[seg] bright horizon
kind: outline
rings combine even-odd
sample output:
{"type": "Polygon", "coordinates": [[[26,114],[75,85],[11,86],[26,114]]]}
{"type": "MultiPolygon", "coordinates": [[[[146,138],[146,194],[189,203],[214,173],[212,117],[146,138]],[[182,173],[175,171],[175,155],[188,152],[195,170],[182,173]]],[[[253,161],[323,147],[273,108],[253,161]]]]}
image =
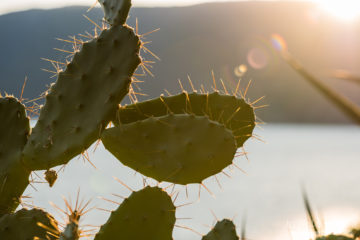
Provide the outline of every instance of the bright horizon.
{"type": "MultiPolygon", "coordinates": [[[[26,10],[33,9],[47,9],[78,5],[83,6],[90,6],[94,4],[96,0],[35,0],[22,0],[12,1],[8,0],[1,3],[0,11],[0,15],[13,12],[26,10]]],[[[201,3],[210,2],[220,2],[241,1],[245,0],[170,0],[172,1],[166,0],[133,0],[133,6],[138,7],[157,7],[180,6],[193,5],[201,3]]]]}
{"type": "MultiPolygon", "coordinates": [[[[97,0],[29,0],[22,0],[12,1],[1,2],[0,15],[8,13],[33,9],[47,9],[78,5],[83,6],[93,6],[97,0]]],[[[316,3],[323,12],[326,12],[335,17],[341,20],[351,21],[360,18],[360,1],[356,0],[307,0],[308,1],[316,3]]],[[[213,2],[259,1],[306,1],[306,0],[170,0],[133,0],[133,6],[138,7],[161,7],[184,6],[193,5],[202,3],[213,2]]]]}
{"type": "MultiPolygon", "coordinates": [[[[83,6],[90,6],[94,4],[96,0],[34,0],[20,0],[14,1],[6,0],[1,3],[0,11],[0,15],[8,13],[27,10],[32,9],[47,9],[78,5],[83,6]]],[[[160,7],[183,6],[194,5],[202,3],[213,2],[225,2],[248,1],[260,1],[258,0],[170,0],[133,0],[133,6],[138,7],[160,7]]],[[[282,0],[261,0],[264,1],[284,1],[282,0]]],[[[298,0],[288,0],[291,1],[300,1],[298,0]]]]}

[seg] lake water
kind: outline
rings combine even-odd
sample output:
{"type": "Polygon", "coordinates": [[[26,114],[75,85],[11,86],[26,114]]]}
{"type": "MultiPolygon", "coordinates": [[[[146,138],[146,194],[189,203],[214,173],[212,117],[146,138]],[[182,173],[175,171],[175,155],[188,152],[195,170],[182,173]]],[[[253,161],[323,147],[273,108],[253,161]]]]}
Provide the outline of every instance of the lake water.
{"type": "MultiPolygon", "coordinates": [[[[216,197],[211,196],[203,187],[198,200],[199,187],[195,185],[188,187],[188,198],[184,187],[176,186],[174,191],[179,191],[179,195],[175,204],[194,203],[180,208],[176,214],[178,218],[192,218],[178,220],[177,225],[188,227],[204,235],[215,222],[215,218],[212,213],[219,219],[226,218],[234,218],[235,223],[240,227],[245,214],[247,221],[247,238],[251,240],[271,239],[284,240],[305,240],[312,237],[302,201],[301,186],[305,186],[314,209],[325,233],[345,231],[349,227],[360,222],[360,192],[358,188],[360,164],[360,128],[355,126],[278,125],[266,125],[261,129],[257,129],[257,133],[266,143],[251,139],[245,146],[249,160],[242,156],[235,160],[236,164],[247,173],[242,172],[236,168],[226,170],[231,179],[222,174],[217,175],[222,187],[221,190],[214,177],[206,180],[205,184],[216,197]]],[[[80,195],[86,199],[94,198],[90,206],[111,210],[116,209],[116,205],[97,197],[102,197],[120,202],[120,198],[113,197],[112,193],[128,196],[130,191],[114,180],[114,175],[136,191],[143,187],[142,177],[124,166],[100,146],[93,154],[93,146],[89,151],[90,159],[97,169],[93,168],[89,163],[80,158],[69,163],[63,171],[59,172],[59,179],[51,189],[45,184],[37,183],[33,185],[38,191],[30,187],[26,191],[25,195],[31,195],[31,200],[36,206],[43,207],[58,219],[62,216],[48,203],[51,201],[60,207],[65,208],[62,196],[75,200],[77,191],[80,187],[80,195]]],[[[110,215],[107,211],[92,210],[83,217],[82,224],[102,225],[110,215]]],[[[174,240],[198,240],[200,236],[189,230],[177,227],[174,231],[174,240]]],[[[148,181],[155,186],[155,181],[148,181]]],[[[170,184],[162,183],[164,187],[170,184]]],[[[44,173],[39,171],[40,176],[44,173]]]]}

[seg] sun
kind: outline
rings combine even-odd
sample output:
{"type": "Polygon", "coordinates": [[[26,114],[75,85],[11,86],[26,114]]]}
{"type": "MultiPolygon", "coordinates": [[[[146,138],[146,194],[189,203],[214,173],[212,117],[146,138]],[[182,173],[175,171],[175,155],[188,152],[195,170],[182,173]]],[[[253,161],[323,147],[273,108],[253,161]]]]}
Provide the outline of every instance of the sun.
{"type": "Polygon", "coordinates": [[[359,18],[360,20],[360,1],[358,0],[314,0],[319,6],[320,8],[334,16],[342,20],[351,21],[359,18]]]}

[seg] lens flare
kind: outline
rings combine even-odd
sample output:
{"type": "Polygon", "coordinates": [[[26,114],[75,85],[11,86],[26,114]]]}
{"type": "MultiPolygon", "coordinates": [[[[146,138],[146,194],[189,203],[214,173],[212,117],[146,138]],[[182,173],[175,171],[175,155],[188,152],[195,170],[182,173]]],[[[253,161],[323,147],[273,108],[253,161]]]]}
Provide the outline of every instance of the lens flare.
{"type": "Polygon", "coordinates": [[[247,56],[247,60],[250,66],[255,69],[258,70],[265,68],[268,65],[269,61],[269,57],[268,53],[264,49],[255,47],[257,48],[253,48],[248,52],[247,56]]]}
{"type": "Polygon", "coordinates": [[[238,66],[234,69],[234,72],[237,77],[241,77],[247,72],[248,68],[245,64],[242,64],[238,66]]]}
{"type": "Polygon", "coordinates": [[[281,35],[277,34],[272,34],[270,40],[271,43],[274,48],[279,51],[286,51],[287,49],[287,44],[285,40],[281,35]]]}

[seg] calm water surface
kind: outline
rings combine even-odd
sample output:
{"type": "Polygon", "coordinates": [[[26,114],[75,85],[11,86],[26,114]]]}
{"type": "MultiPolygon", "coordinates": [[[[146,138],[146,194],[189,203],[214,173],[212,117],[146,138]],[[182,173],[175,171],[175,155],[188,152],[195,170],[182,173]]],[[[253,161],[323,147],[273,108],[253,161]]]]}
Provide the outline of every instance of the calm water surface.
{"type": "MultiPolygon", "coordinates": [[[[199,187],[195,185],[188,187],[188,198],[184,187],[177,186],[174,191],[180,191],[175,205],[194,202],[192,204],[179,208],[176,214],[178,218],[192,218],[178,220],[177,225],[189,227],[200,233],[205,234],[216,220],[211,211],[219,218],[233,218],[239,227],[245,215],[247,220],[247,237],[252,240],[273,239],[279,240],[298,239],[307,239],[311,237],[301,197],[301,186],[305,186],[323,229],[326,233],[343,231],[349,226],[360,223],[360,192],[358,187],[360,163],[360,128],[353,126],[276,125],[275,125],[266,125],[256,131],[267,143],[253,139],[245,145],[249,160],[244,157],[240,157],[234,161],[246,174],[235,168],[226,170],[231,179],[222,174],[217,175],[222,187],[221,190],[214,177],[206,180],[205,185],[210,189],[214,197],[203,188],[200,193],[201,197],[198,202],[199,187]]],[[[86,199],[93,198],[91,206],[112,210],[116,209],[116,205],[100,199],[102,197],[121,202],[120,198],[113,197],[112,193],[128,196],[130,191],[114,180],[113,176],[119,178],[135,191],[141,189],[143,182],[141,175],[125,167],[101,146],[93,153],[93,146],[89,152],[90,158],[96,169],[81,158],[74,160],[59,173],[59,180],[51,190],[46,184],[37,183],[33,185],[38,191],[30,187],[26,190],[26,195],[30,195],[35,205],[46,209],[60,220],[62,216],[49,204],[49,200],[64,209],[63,196],[75,200],[77,190],[81,190],[80,195],[86,199]]],[[[94,210],[84,216],[82,224],[100,225],[104,223],[109,215],[108,211],[94,210]]],[[[176,227],[174,231],[174,240],[198,240],[200,236],[191,231],[176,227]]],[[[168,186],[166,182],[159,186],[168,186]]],[[[148,181],[155,186],[155,181],[148,181]]],[[[41,177],[43,172],[38,173],[41,177]]]]}

